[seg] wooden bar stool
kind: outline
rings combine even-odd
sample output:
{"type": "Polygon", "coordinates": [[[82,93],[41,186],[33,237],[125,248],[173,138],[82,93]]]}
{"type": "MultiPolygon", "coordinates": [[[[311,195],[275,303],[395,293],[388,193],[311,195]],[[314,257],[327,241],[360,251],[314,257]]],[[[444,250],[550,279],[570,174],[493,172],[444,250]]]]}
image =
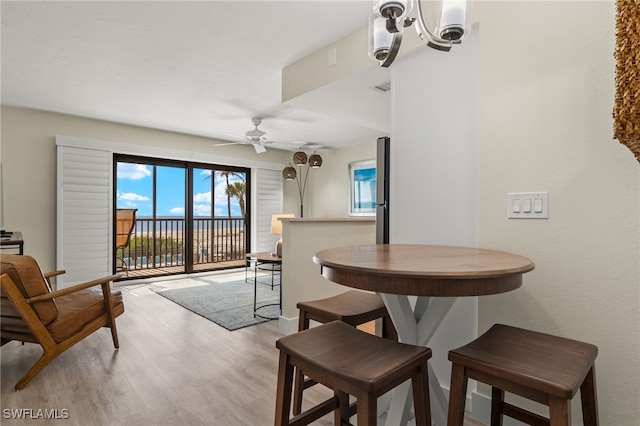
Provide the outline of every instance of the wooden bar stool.
{"type": "Polygon", "coordinates": [[[276,345],[280,352],[277,387],[275,425],[306,425],[333,411],[336,425],[349,424],[349,418],[356,410],[358,426],[377,425],[377,397],[412,378],[416,425],[431,425],[428,384],[427,361],[432,356],[429,348],[404,344],[372,335],[359,330],[340,321],[334,321],[278,339],[276,345]],[[332,389],[335,395],[326,401],[289,419],[294,368],[299,368],[316,381],[332,389]],[[355,406],[349,406],[349,394],[356,398],[355,406]]]}
{"type": "MultiPolygon", "coordinates": [[[[382,299],[379,295],[356,290],[351,290],[344,293],[331,297],[319,300],[300,302],[296,305],[299,310],[299,324],[298,331],[309,329],[310,319],[322,323],[338,320],[355,327],[377,319],[382,319],[383,337],[397,341],[397,333],[382,299]]],[[[294,386],[293,415],[301,414],[302,408],[303,391],[317,383],[311,379],[305,379],[304,373],[296,368],[294,386]]]]}
{"type": "Polygon", "coordinates": [[[532,425],[571,426],[571,400],[580,388],[584,425],[598,426],[596,387],[594,364],[598,351],[596,346],[569,339],[497,324],[471,343],[449,352],[449,360],[453,363],[450,392],[448,426],[463,425],[467,380],[471,378],[492,386],[491,426],[502,425],[502,414],[532,425]],[[549,419],[504,402],[504,391],[513,393],[549,406],[549,419]]]}

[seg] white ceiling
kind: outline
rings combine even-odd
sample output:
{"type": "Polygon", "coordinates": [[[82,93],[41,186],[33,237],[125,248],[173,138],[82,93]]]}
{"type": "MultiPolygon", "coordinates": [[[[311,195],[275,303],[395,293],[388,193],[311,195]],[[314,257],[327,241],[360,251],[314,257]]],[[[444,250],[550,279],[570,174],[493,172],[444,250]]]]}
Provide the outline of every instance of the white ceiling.
{"type": "Polygon", "coordinates": [[[368,89],[388,78],[388,71],[376,68],[364,75],[354,76],[286,104],[281,104],[281,69],[365,25],[372,7],[372,0],[340,1],[227,1],[93,2],[55,1],[39,2],[2,0],[1,5],[2,35],[2,104],[57,112],[234,141],[252,127],[251,116],[265,116],[261,129],[276,148],[295,149],[304,142],[330,147],[343,147],[375,139],[388,128],[388,99],[368,89]]]}

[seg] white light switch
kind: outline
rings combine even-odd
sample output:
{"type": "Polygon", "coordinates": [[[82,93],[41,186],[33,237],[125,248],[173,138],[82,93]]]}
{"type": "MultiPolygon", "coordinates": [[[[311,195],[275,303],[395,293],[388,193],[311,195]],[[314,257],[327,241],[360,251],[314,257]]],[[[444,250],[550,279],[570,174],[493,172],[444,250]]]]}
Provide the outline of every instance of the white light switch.
{"type": "Polygon", "coordinates": [[[520,213],[521,209],[521,200],[517,199],[514,199],[512,203],[512,212],[515,213],[520,213]]]}
{"type": "Polygon", "coordinates": [[[542,213],[543,209],[543,204],[544,206],[543,199],[541,198],[535,198],[534,201],[534,212],[537,213],[542,213]]]}
{"type": "Polygon", "coordinates": [[[549,214],[548,197],[548,192],[532,192],[528,193],[508,193],[508,218],[522,218],[535,219],[542,218],[547,219],[549,214]]]}

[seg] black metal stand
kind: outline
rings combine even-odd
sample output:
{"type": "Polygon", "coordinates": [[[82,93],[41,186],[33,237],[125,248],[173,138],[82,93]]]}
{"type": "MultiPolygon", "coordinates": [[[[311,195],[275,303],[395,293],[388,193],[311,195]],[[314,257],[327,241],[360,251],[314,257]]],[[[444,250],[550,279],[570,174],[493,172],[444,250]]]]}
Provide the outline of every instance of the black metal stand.
{"type": "Polygon", "coordinates": [[[278,319],[278,317],[271,317],[259,314],[258,310],[271,306],[278,306],[281,311],[282,301],[282,290],[280,287],[279,298],[279,303],[273,303],[257,306],[257,288],[258,284],[269,285],[269,283],[260,283],[257,276],[258,270],[269,270],[271,273],[271,290],[278,286],[281,286],[281,262],[262,261],[262,262],[256,259],[254,269],[254,318],[258,317],[269,320],[278,319]],[[276,272],[279,278],[277,285],[274,280],[274,279],[276,272]]]}

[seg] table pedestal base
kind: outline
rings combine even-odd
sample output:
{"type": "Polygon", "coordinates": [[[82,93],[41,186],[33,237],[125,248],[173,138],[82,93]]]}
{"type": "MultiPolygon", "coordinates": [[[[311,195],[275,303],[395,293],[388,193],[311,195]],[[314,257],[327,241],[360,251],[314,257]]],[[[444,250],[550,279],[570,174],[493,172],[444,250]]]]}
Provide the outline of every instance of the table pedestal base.
{"type": "MultiPolygon", "coordinates": [[[[411,306],[409,296],[383,293],[381,296],[398,331],[398,340],[404,343],[422,346],[429,346],[429,342],[457,299],[453,297],[417,297],[415,307],[411,306]]],[[[411,417],[412,397],[410,384],[405,383],[393,390],[388,412],[386,418],[386,425],[407,425],[411,417]]],[[[429,364],[429,374],[431,409],[432,418],[435,425],[446,425],[448,401],[443,391],[433,368],[429,364]]]]}

